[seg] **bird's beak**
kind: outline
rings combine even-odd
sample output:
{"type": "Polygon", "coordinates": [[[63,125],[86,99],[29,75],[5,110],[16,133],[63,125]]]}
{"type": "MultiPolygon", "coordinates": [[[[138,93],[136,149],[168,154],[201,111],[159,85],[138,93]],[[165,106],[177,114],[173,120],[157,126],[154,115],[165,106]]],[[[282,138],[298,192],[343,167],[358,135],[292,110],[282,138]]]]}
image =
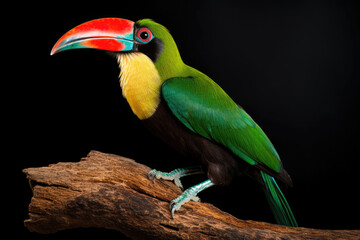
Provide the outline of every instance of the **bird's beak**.
{"type": "Polygon", "coordinates": [[[58,40],[52,49],[50,55],[66,50],[84,48],[92,48],[111,51],[131,51],[133,48],[134,42],[134,22],[129,20],[117,18],[103,18],[86,22],[77,26],[66,33],[58,40]]]}

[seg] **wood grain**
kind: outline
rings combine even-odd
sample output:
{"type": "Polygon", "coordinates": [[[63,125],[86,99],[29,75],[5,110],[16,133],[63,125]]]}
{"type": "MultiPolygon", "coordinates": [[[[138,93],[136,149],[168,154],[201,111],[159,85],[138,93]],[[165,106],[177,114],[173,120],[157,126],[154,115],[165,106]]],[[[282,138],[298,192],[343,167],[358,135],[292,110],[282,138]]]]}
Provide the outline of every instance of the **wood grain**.
{"type": "Polygon", "coordinates": [[[94,227],[118,230],[133,239],[290,239],[360,239],[360,230],[319,230],[315,229],[286,227],[268,223],[237,219],[231,215],[222,211],[210,204],[195,202],[189,202],[176,212],[175,219],[170,218],[169,202],[182,193],[172,182],[157,180],[155,185],[147,178],[147,174],[151,169],[128,158],[96,151],[92,151],[79,162],[62,162],[44,167],[23,169],[29,181],[33,194],[29,208],[29,219],[24,221],[25,226],[31,231],[45,234],[52,233],[66,229],[94,227]]]}

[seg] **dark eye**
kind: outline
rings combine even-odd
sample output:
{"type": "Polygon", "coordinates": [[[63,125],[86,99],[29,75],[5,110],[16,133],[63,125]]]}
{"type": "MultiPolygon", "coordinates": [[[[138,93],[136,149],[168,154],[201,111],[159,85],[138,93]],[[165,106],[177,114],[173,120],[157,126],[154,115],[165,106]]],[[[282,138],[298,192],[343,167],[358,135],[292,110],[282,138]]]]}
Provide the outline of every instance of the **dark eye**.
{"type": "Polygon", "coordinates": [[[144,31],[140,33],[140,38],[143,40],[145,40],[149,38],[150,34],[148,32],[144,31]]]}
{"type": "Polygon", "coordinates": [[[152,41],[153,36],[151,32],[148,28],[143,28],[139,29],[136,35],[137,40],[143,43],[146,43],[150,41],[151,39],[152,41]]]}

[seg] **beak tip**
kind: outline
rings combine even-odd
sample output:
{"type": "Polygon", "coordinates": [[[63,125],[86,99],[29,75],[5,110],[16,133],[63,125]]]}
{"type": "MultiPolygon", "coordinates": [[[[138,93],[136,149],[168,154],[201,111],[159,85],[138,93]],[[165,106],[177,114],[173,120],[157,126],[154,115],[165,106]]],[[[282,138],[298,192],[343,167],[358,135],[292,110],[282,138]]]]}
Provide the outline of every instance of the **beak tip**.
{"type": "Polygon", "coordinates": [[[54,46],[51,51],[50,53],[50,57],[51,56],[58,52],[58,49],[54,46]]]}

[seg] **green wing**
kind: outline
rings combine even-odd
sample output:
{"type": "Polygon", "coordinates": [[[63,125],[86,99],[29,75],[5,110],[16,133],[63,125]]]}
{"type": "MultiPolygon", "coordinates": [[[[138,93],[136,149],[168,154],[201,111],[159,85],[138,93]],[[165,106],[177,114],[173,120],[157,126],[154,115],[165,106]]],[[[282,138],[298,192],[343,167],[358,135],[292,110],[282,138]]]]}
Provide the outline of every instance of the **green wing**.
{"type": "Polygon", "coordinates": [[[266,135],[247,113],[241,108],[214,82],[205,75],[200,75],[196,77],[178,78],[172,78],[166,81],[162,86],[162,94],[166,102],[173,113],[184,125],[194,132],[208,139],[216,142],[230,149],[233,153],[252,165],[260,164],[269,168],[278,173],[280,172],[282,167],[280,159],[274,147],[266,135]]]}

